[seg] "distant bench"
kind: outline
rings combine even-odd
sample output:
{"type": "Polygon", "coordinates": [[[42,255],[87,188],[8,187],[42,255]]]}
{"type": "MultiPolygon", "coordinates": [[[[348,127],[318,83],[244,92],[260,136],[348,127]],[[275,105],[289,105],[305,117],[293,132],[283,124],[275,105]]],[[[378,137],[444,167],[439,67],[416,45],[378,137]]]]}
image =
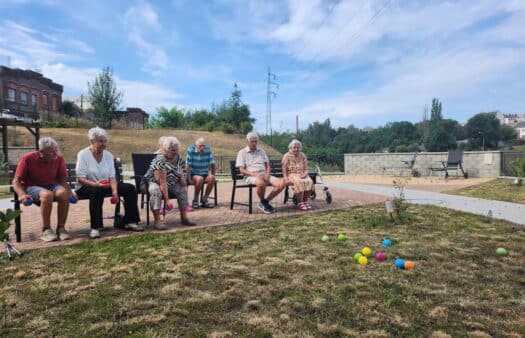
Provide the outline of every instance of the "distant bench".
{"type": "MultiPolygon", "coordinates": [[[[67,182],[70,186],[73,191],[75,190],[77,184],[76,167],[76,163],[66,163],[67,177],[67,182]]],[[[9,165],[9,175],[11,184],[10,187],[10,192],[13,193],[13,198],[14,206],[15,210],[20,210],[20,204],[19,197],[12,185],[13,179],[16,172],[17,165],[9,165]]],[[[115,165],[116,179],[118,183],[123,182],[122,167],[122,163],[117,157],[114,161],[115,165]]],[[[21,218],[19,215],[15,220],[15,233],[17,242],[21,242],[21,218]]],[[[115,215],[120,214],[120,203],[116,203],[115,210],[115,215]]],[[[111,197],[112,195],[111,191],[108,190],[105,197],[111,197]]],[[[83,197],[77,196],[78,200],[82,200],[89,199],[88,197],[83,197]]],[[[35,203],[35,205],[39,205],[35,203]]]]}

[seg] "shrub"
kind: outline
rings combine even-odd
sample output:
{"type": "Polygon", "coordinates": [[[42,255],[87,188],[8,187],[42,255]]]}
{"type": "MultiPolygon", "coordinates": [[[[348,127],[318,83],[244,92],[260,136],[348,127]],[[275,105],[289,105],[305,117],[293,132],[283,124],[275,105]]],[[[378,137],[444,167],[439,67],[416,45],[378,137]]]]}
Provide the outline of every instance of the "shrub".
{"type": "Polygon", "coordinates": [[[507,165],[507,172],[508,172],[510,176],[523,177],[525,177],[525,158],[520,158],[514,160],[507,165]]]}

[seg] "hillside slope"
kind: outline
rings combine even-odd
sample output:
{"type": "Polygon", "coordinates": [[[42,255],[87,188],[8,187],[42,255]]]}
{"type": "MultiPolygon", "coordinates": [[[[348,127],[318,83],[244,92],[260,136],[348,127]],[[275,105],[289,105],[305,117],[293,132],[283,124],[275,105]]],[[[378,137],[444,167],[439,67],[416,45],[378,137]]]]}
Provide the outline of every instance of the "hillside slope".
{"type": "MultiPolygon", "coordinates": [[[[108,150],[114,154],[114,156],[119,157],[126,163],[131,163],[131,152],[154,152],[157,148],[157,144],[159,136],[176,136],[181,143],[181,153],[185,155],[186,150],[189,145],[193,144],[198,137],[204,137],[211,146],[215,156],[219,156],[236,157],[237,151],[246,146],[246,140],[244,135],[237,135],[225,134],[221,132],[211,132],[187,130],[164,129],[146,130],[108,130],[108,150]]],[[[46,136],[52,137],[58,142],[61,151],[64,155],[67,162],[75,162],[78,151],[89,145],[87,134],[87,129],[65,128],[42,128],[40,131],[41,137],[46,136]]],[[[16,131],[16,140],[18,145],[29,146],[34,146],[34,141],[33,136],[25,129],[18,128],[16,131]]],[[[269,156],[281,156],[281,154],[273,148],[261,142],[260,146],[265,149],[269,156]]],[[[13,130],[9,130],[10,147],[13,143],[13,137],[15,133],[13,130]]]]}

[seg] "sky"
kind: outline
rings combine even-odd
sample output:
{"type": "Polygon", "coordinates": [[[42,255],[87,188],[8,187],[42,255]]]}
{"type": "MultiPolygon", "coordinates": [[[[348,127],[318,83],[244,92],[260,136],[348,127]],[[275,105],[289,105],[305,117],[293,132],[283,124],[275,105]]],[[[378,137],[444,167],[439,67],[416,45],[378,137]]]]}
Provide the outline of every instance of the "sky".
{"type": "Polygon", "coordinates": [[[330,119],[332,127],[377,127],[396,121],[419,122],[435,97],[442,102],[443,116],[464,123],[476,113],[498,110],[504,113],[525,113],[525,1],[485,0],[471,1],[361,0],[266,0],[156,0],[116,0],[112,1],[94,0],[0,0],[0,63],[15,68],[39,70],[43,75],[64,86],[63,96],[87,95],[87,81],[92,82],[104,67],[112,67],[118,90],[123,92],[122,107],[139,107],[154,115],[158,107],[194,109],[211,107],[228,99],[235,83],[242,92],[242,100],[251,108],[251,116],[256,119],[255,130],[264,134],[270,130],[281,132],[307,128],[310,123],[330,119]],[[271,125],[267,120],[268,69],[272,74],[271,125]]]}

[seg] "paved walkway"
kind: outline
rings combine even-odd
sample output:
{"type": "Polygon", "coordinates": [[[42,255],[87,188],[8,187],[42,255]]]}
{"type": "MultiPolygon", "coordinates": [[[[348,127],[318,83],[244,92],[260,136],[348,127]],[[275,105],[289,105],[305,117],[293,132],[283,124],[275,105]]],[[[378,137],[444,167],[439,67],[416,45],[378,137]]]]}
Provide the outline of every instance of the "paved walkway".
{"type": "MultiPolygon", "coordinates": [[[[297,210],[289,200],[287,204],[283,203],[283,192],[273,200],[272,204],[278,211],[273,214],[265,214],[257,208],[257,203],[254,202],[252,215],[248,213],[248,207],[237,205],[230,211],[231,182],[219,182],[218,187],[219,205],[212,209],[199,209],[189,213],[189,217],[197,223],[197,227],[185,227],[180,225],[179,211],[167,213],[165,221],[169,228],[165,233],[191,230],[197,228],[238,225],[249,222],[269,220],[304,214],[305,212],[297,210]]],[[[89,239],[89,209],[87,200],[83,200],[70,206],[67,228],[73,238],[68,241],[44,242],[39,239],[41,234],[40,208],[35,206],[22,206],[22,242],[14,243],[18,249],[29,249],[62,245],[68,245],[81,242],[89,239]]],[[[323,198],[316,199],[313,203],[313,209],[305,213],[313,213],[384,201],[384,197],[377,195],[348,190],[333,188],[334,201],[328,205],[323,198]]],[[[114,206],[107,199],[104,205],[104,222],[106,227],[102,233],[102,239],[141,234],[140,233],[117,230],[112,227],[114,206]]],[[[236,201],[248,201],[247,189],[238,189],[236,193],[236,201]]],[[[0,201],[0,210],[14,207],[9,199],[0,201]]],[[[8,230],[11,240],[15,242],[14,227],[14,222],[8,230]]],[[[144,224],[146,219],[146,209],[140,209],[141,218],[144,224]]],[[[52,225],[55,229],[56,219],[55,204],[52,215],[52,225]]],[[[190,187],[189,198],[193,198],[193,187],[190,187]]],[[[317,185],[320,196],[323,193],[317,185]]],[[[258,200],[254,191],[254,201],[258,200]]],[[[148,230],[148,232],[160,232],[155,230],[148,230]]]]}
{"type": "MultiPolygon", "coordinates": [[[[486,215],[491,211],[493,218],[505,220],[518,224],[525,225],[525,205],[516,203],[498,201],[454,195],[411,189],[405,189],[404,194],[408,202],[418,204],[434,205],[480,215],[486,215]]],[[[392,197],[399,195],[399,191],[391,186],[353,183],[338,182],[336,183],[327,183],[328,186],[341,189],[370,193],[383,196],[392,197]]]]}
{"type": "MultiPolygon", "coordinates": [[[[218,193],[219,197],[218,206],[212,209],[199,209],[189,214],[190,218],[198,223],[197,227],[184,227],[180,225],[180,218],[177,212],[171,212],[166,215],[166,222],[170,228],[166,232],[186,231],[191,229],[233,225],[300,215],[305,213],[296,209],[290,201],[284,205],[282,192],[272,203],[277,210],[275,214],[267,215],[257,209],[257,203],[254,203],[254,213],[249,215],[247,207],[236,205],[230,211],[231,182],[219,182],[218,187],[218,193]]],[[[413,189],[405,189],[405,197],[409,202],[419,204],[430,204],[486,216],[490,209],[494,218],[503,219],[515,223],[525,225],[525,205],[458,196],[413,189]]],[[[22,207],[22,242],[14,244],[21,249],[29,249],[62,245],[68,245],[88,240],[89,228],[89,216],[88,201],[84,200],[70,206],[67,228],[73,236],[72,240],[47,243],[39,239],[41,234],[40,209],[34,206],[22,207]]],[[[340,182],[327,182],[333,197],[333,201],[330,205],[325,202],[321,187],[317,184],[318,198],[313,203],[314,209],[306,213],[313,213],[346,208],[360,205],[383,202],[389,197],[392,197],[399,192],[391,186],[374,184],[367,184],[340,182]]],[[[113,229],[111,215],[115,207],[108,202],[104,202],[105,228],[101,240],[117,237],[135,235],[140,234],[113,229]]],[[[238,189],[236,197],[237,201],[248,201],[247,189],[238,189]]],[[[0,210],[14,207],[10,199],[0,200],[0,210]]],[[[8,231],[12,240],[15,240],[14,223],[8,231]]],[[[146,218],[146,209],[140,209],[143,224],[146,218]]],[[[56,213],[53,209],[52,224],[56,224],[56,213]]],[[[188,196],[193,197],[192,186],[188,196]]],[[[152,232],[159,232],[154,230],[146,230],[152,232]]]]}

